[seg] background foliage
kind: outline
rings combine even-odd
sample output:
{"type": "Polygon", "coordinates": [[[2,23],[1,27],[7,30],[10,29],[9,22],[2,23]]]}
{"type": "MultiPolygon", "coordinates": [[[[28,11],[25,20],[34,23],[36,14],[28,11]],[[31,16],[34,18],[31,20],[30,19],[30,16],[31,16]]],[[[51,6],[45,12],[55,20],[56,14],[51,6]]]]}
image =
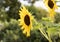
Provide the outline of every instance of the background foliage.
{"type": "Polygon", "coordinates": [[[21,4],[18,0],[0,0],[0,42],[49,42],[49,40],[48,40],[45,36],[46,36],[48,36],[48,38],[52,40],[52,42],[60,42],[60,13],[56,13],[55,18],[55,19],[54,23],[50,22],[49,18],[47,16],[48,12],[40,7],[41,8],[37,8],[34,6],[33,5],[35,1],[31,2],[33,1],[29,2],[33,4],[30,6],[26,6],[26,7],[32,14],[33,15],[34,15],[37,22],[36,24],[33,20],[33,26],[34,28],[32,32],[31,30],[31,36],[29,37],[27,37],[23,34],[21,28],[20,30],[21,27],[17,24],[19,23],[18,20],[20,18],[19,15],[18,9],[19,11],[21,4]],[[39,29],[40,29],[45,33],[47,34],[44,36],[39,29]],[[32,7],[31,8],[31,6],[32,6],[32,7]],[[42,28],[43,29],[41,29],[41,28],[42,28]]]}

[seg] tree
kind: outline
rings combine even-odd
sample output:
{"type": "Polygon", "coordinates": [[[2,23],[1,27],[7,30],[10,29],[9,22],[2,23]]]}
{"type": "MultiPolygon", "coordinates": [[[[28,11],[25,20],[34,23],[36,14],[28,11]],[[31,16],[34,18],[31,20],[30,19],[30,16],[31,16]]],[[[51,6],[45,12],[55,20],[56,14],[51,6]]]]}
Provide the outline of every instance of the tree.
{"type": "Polygon", "coordinates": [[[4,7],[4,9],[7,9],[5,8],[9,7],[9,10],[8,11],[4,10],[6,11],[8,18],[8,19],[12,18],[17,19],[19,18],[19,14],[18,16],[19,11],[18,11],[20,7],[21,3],[17,0],[0,0],[0,4],[1,2],[0,7],[4,7]]]}

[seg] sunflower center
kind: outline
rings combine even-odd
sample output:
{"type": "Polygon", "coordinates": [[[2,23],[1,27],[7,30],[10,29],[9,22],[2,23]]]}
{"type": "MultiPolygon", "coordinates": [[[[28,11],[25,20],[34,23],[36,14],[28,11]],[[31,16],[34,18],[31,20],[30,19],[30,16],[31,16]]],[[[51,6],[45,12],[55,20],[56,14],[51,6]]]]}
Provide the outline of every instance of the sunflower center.
{"type": "Polygon", "coordinates": [[[48,2],[48,6],[52,9],[54,5],[54,3],[50,0],[48,2]]]}
{"type": "Polygon", "coordinates": [[[29,26],[30,24],[30,18],[27,14],[24,18],[24,20],[25,24],[29,26]]]}

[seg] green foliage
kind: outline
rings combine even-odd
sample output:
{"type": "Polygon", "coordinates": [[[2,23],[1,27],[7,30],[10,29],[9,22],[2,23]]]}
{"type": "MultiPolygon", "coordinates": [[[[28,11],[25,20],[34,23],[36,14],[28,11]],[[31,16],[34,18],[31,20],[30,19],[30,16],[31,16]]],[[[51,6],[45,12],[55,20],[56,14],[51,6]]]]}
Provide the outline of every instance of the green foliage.
{"type": "Polygon", "coordinates": [[[55,23],[59,23],[60,21],[60,13],[56,13],[55,18],[55,23]]]}
{"type": "MultiPolygon", "coordinates": [[[[7,19],[9,22],[10,18],[19,19],[19,14],[18,16],[19,11],[18,11],[20,8],[21,3],[17,0],[0,0],[0,4],[1,2],[0,7],[0,8],[4,7],[4,9],[6,13],[7,17],[8,15],[7,19]],[[7,12],[5,9],[8,9],[7,12]],[[9,7],[10,8],[8,8],[8,7],[9,7]]],[[[3,10],[3,9],[2,8],[2,10],[3,10]]]]}
{"type": "Polygon", "coordinates": [[[19,2],[17,1],[19,0],[5,0],[6,4],[5,2],[5,7],[9,7],[9,11],[8,9],[7,13],[10,19],[11,18],[18,19],[19,17],[18,13],[20,12],[18,11],[20,8],[21,3],[19,2]]]}
{"type": "Polygon", "coordinates": [[[0,8],[0,20],[4,21],[5,19],[6,21],[7,17],[6,13],[4,9],[4,7],[0,8]]]}
{"type": "Polygon", "coordinates": [[[18,24],[19,22],[17,20],[13,19],[11,19],[10,22],[4,21],[6,22],[1,22],[1,25],[2,23],[4,27],[1,28],[4,28],[0,30],[0,42],[38,42],[36,41],[40,42],[44,42],[44,41],[46,42],[48,40],[46,39],[45,39],[44,35],[43,37],[39,30],[35,30],[31,31],[31,36],[27,38],[22,32],[23,31],[19,28],[21,28],[18,24]],[[41,40],[45,40],[43,41],[41,40]]]}
{"type": "MultiPolygon", "coordinates": [[[[40,28],[40,31],[43,31],[41,32],[46,37],[47,40],[49,40],[49,42],[57,42],[58,40],[56,41],[56,39],[60,38],[60,23],[57,24],[56,23],[53,23],[48,18],[47,19],[45,18],[45,19],[42,19],[43,21],[40,24],[42,23],[43,26],[42,26],[42,28],[40,28]],[[46,20],[48,19],[49,21],[46,20]]],[[[60,39],[59,40],[60,40],[60,39]]]]}

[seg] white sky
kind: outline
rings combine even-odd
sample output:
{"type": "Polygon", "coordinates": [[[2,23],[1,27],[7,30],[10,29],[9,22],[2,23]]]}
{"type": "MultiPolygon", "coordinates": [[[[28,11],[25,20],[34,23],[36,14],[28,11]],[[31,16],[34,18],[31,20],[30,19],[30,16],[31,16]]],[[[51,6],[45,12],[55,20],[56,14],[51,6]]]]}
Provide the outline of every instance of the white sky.
{"type": "MultiPolygon", "coordinates": [[[[44,4],[43,1],[36,1],[34,5],[34,6],[39,7],[41,7],[47,10],[47,9],[44,4]]],[[[28,1],[19,0],[23,5],[32,5],[27,2],[28,1]]],[[[60,12],[60,8],[57,9],[59,10],[55,10],[58,12],[60,12]]],[[[60,5],[60,2],[58,2],[57,5],[60,5]]]]}

